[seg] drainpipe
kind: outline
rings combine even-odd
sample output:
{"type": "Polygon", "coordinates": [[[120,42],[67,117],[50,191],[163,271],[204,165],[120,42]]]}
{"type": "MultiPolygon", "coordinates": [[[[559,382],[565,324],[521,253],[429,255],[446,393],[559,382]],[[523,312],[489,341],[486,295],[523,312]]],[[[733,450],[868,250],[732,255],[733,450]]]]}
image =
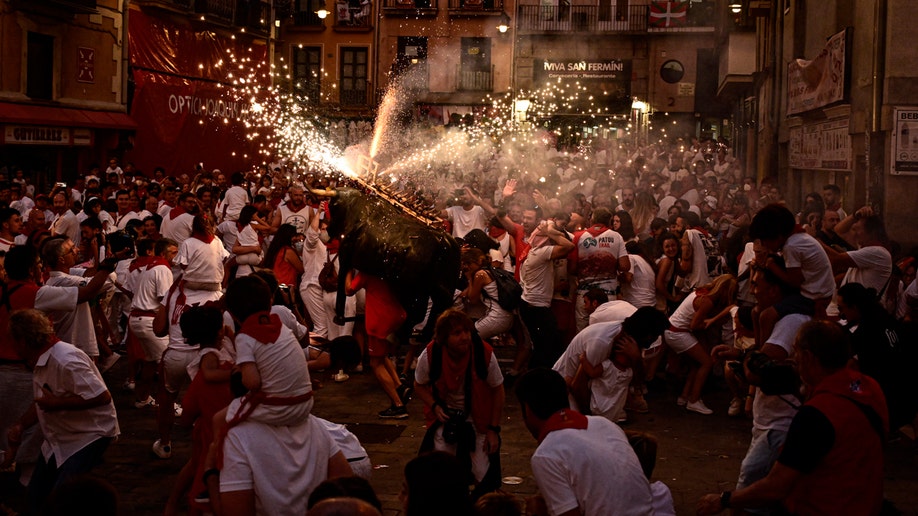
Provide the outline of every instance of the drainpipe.
{"type": "Polygon", "coordinates": [[[869,149],[867,153],[866,174],[866,205],[875,202],[883,204],[885,177],[883,167],[885,156],[885,141],[882,124],[883,94],[885,82],[885,63],[887,31],[886,23],[888,6],[888,0],[875,0],[873,54],[871,104],[871,120],[869,137],[869,149]]]}

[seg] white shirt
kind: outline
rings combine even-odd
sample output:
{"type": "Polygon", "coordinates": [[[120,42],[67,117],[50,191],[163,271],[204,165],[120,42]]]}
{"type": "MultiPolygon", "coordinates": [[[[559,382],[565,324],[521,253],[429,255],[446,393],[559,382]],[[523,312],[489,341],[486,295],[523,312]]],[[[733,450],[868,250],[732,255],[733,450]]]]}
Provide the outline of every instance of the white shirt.
{"type": "Polygon", "coordinates": [[[551,257],[554,247],[551,243],[538,248],[531,249],[521,267],[520,272],[521,283],[523,290],[522,299],[533,306],[544,307],[550,307],[554,288],[554,274],[553,261],[551,257]]]}
{"type": "Polygon", "coordinates": [[[206,243],[197,238],[187,238],[180,246],[174,262],[175,265],[184,266],[184,279],[189,282],[212,283],[222,283],[224,272],[223,261],[231,255],[224,249],[220,240],[215,238],[210,243],[206,243]]]}
{"type": "Polygon", "coordinates": [[[589,316],[589,324],[616,322],[620,323],[637,311],[637,308],[629,302],[622,300],[612,300],[598,306],[596,310],[589,316]]]}
{"type": "Polygon", "coordinates": [[[653,505],[651,489],[638,460],[623,431],[618,426],[604,418],[587,415],[588,425],[587,429],[563,429],[550,432],[539,445],[531,459],[531,468],[537,484],[551,515],[561,514],[579,507],[582,514],[607,516],[630,515],[653,516],[653,505]]]}
{"type": "Polygon", "coordinates": [[[632,281],[623,284],[622,289],[622,298],[636,307],[655,306],[657,298],[655,283],[656,279],[652,266],[648,263],[640,255],[629,254],[628,256],[631,263],[631,267],[630,271],[633,276],[632,281]]]}
{"type": "Polygon", "coordinates": [[[347,429],[345,425],[334,423],[316,416],[311,416],[322,424],[329,433],[333,440],[337,443],[345,458],[349,460],[367,458],[368,454],[366,450],[361,444],[357,437],[347,429]]]}
{"type": "Polygon", "coordinates": [[[833,297],[835,290],[835,283],[830,262],[824,250],[818,241],[806,233],[794,233],[787,238],[783,248],[783,254],[786,268],[801,268],[804,277],[804,281],[800,289],[803,296],[813,300],[833,297]]]}
{"type": "Polygon", "coordinates": [[[173,274],[170,267],[163,265],[159,265],[152,267],[147,266],[142,272],[133,289],[132,310],[156,311],[161,305],[173,282],[173,274]]]}
{"type": "MultiPolygon", "coordinates": [[[[454,391],[438,393],[449,408],[466,410],[468,413],[468,409],[465,405],[465,377],[460,378],[459,388],[454,391]]],[[[431,384],[429,359],[426,346],[418,358],[417,367],[415,371],[415,381],[420,384],[425,385],[431,384]]],[[[493,388],[503,384],[503,376],[500,370],[496,354],[492,352],[491,359],[487,366],[487,376],[486,383],[493,388]]],[[[469,367],[474,367],[474,365],[470,360],[469,367]]]]}
{"type": "Polygon", "coordinates": [[[309,417],[305,423],[295,426],[275,427],[247,420],[230,429],[224,443],[224,462],[220,477],[220,492],[253,490],[255,494],[255,513],[276,516],[303,516],[310,493],[328,477],[328,463],[330,458],[342,450],[317,418],[309,417]]]}
{"type": "Polygon", "coordinates": [[[481,206],[475,205],[468,210],[461,206],[451,206],[446,209],[448,218],[452,223],[452,236],[461,238],[474,229],[479,229],[483,231],[487,231],[488,221],[489,217],[481,206]]]}
{"type": "Polygon", "coordinates": [[[130,211],[125,214],[115,214],[115,227],[119,230],[124,230],[126,227],[128,222],[132,220],[141,220],[140,215],[136,212],[130,211]]]}
{"type": "Polygon", "coordinates": [[[220,237],[225,249],[229,252],[232,252],[232,248],[238,240],[238,228],[236,222],[227,220],[219,224],[216,228],[217,234],[221,235],[220,237]]]}
{"type": "MultiPolygon", "coordinates": [[[[884,293],[884,289],[888,288],[892,269],[892,257],[888,250],[880,245],[863,247],[853,251],[848,251],[847,255],[855,262],[855,267],[849,268],[839,286],[857,282],[867,288],[873,288],[878,296],[884,293]]],[[[832,316],[840,315],[834,297],[832,302],[827,309],[827,315],[832,316]]]]}
{"type": "MultiPolygon", "coordinates": [[[[61,340],[71,343],[90,356],[99,356],[99,351],[95,332],[92,312],[88,302],[84,302],[69,307],[64,310],[50,310],[46,313],[53,322],[55,332],[61,340]]],[[[92,279],[51,270],[47,285],[55,287],[79,287],[88,284],[92,279]]]]}
{"type": "MultiPolygon", "coordinates": [[[[622,326],[620,322],[604,322],[590,325],[575,336],[566,350],[552,368],[566,378],[573,378],[580,366],[580,355],[585,355],[590,364],[603,366],[603,372],[601,376],[589,380],[591,395],[590,409],[594,415],[601,416],[614,422],[623,410],[633,372],[630,368],[622,369],[611,362],[612,343],[621,331],[622,326]]],[[[570,399],[572,408],[579,410],[572,396],[570,399]]]]}
{"type": "MultiPolygon", "coordinates": [[[[248,195],[245,189],[241,186],[233,186],[228,189],[224,196],[223,203],[225,206],[225,215],[224,220],[233,221],[238,219],[242,208],[248,203],[248,195]]],[[[223,215],[221,211],[220,215],[223,215]]]]}
{"type": "Polygon", "coordinates": [[[192,232],[192,227],[194,216],[188,213],[182,213],[173,219],[171,212],[162,218],[161,231],[163,237],[171,239],[180,244],[190,237],[192,232]]]}
{"type": "MultiPolygon", "coordinates": [[[[114,437],[120,434],[114,402],[110,401],[106,404],[89,409],[46,412],[38,407],[37,415],[45,440],[42,446],[42,454],[47,461],[53,455],[58,465],[63,464],[74,454],[101,437],[114,437]]],[[[47,385],[55,396],[77,395],[86,400],[94,398],[108,391],[97,368],[85,353],[68,343],[58,342],[39,357],[33,372],[33,391],[35,399],[43,396],[42,387],[47,385]]]]}
{"type": "Polygon", "coordinates": [[[70,238],[74,243],[74,245],[79,246],[81,235],[79,226],[79,222],[74,214],[71,210],[67,209],[61,214],[55,217],[52,222],[50,228],[52,235],[64,235],[70,238]]]}
{"type": "MultiPolygon", "coordinates": [[[[254,363],[258,369],[261,380],[261,391],[270,396],[288,397],[302,395],[313,390],[306,359],[302,349],[293,334],[286,326],[282,326],[276,342],[264,343],[245,333],[238,333],[235,340],[236,354],[236,364],[254,363]]],[[[313,399],[293,405],[273,405],[261,404],[249,415],[250,419],[274,425],[292,424],[308,417],[313,405],[313,399]]],[[[228,417],[232,416],[238,408],[239,397],[229,406],[228,417]]]]}
{"type": "MultiPolygon", "coordinates": [[[[788,431],[791,421],[798,411],[790,405],[799,406],[801,402],[791,395],[777,396],[765,395],[757,386],[753,406],[753,424],[756,429],[763,430],[774,429],[784,431],[788,431]]],[[[811,319],[809,315],[797,314],[788,314],[780,319],[776,324],[766,343],[778,346],[786,352],[788,358],[794,358],[794,350],[793,345],[800,327],[811,319]]]]}

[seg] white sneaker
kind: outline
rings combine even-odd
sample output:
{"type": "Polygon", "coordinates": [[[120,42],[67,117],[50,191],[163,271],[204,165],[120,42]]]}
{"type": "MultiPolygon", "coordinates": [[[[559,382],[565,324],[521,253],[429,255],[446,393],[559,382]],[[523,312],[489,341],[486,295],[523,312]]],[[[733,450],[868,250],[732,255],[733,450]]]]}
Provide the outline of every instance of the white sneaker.
{"type": "Polygon", "coordinates": [[[679,396],[676,402],[677,406],[686,406],[687,404],[687,399],[681,396],[679,396]]]}
{"type": "Polygon", "coordinates": [[[171,458],[171,446],[168,444],[164,446],[159,438],[153,444],[152,451],[158,458],[163,459],[167,459],[171,458]]]}
{"type": "Polygon", "coordinates": [[[349,375],[348,375],[344,372],[345,371],[340,369],[338,373],[334,375],[334,381],[339,383],[347,381],[349,379],[349,375]]]}
{"type": "Polygon", "coordinates": [[[686,403],[687,410],[698,413],[704,415],[709,415],[713,413],[713,411],[707,407],[701,399],[694,402],[686,403]]]}
{"type": "Polygon", "coordinates": [[[739,416],[743,414],[745,404],[745,400],[738,397],[734,397],[731,401],[727,412],[729,416],[734,417],[739,416]]]}

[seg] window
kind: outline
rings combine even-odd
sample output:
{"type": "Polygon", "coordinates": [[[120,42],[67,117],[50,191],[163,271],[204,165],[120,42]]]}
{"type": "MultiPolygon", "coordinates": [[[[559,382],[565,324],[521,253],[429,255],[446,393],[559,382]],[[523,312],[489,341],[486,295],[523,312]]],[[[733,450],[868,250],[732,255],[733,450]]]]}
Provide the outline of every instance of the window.
{"type": "Polygon", "coordinates": [[[461,48],[459,89],[463,90],[486,91],[491,91],[491,38],[461,38],[461,48]]]}
{"type": "Polygon", "coordinates": [[[302,26],[319,26],[323,25],[323,20],[319,18],[316,12],[325,5],[321,0],[296,0],[293,16],[295,25],[302,26]]]}
{"type": "Polygon", "coordinates": [[[295,94],[305,102],[311,104],[318,104],[320,96],[321,74],[321,47],[306,47],[300,48],[294,47],[293,52],[293,89],[295,94]]]}
{"type": "Polygon", "coordinates": [[[27,45],[27,78],[26,95],[33,99],[52,100],[53,96],[54,78],[53,74],[54,64],[54,37],[29,31],[27,45]]]}
{"type": "Polygon", "coordinates": [[[682,63],[676,60],[668,60],[661,66],[660,73],[661,78],[666,82],[672,84],[679,82],[683,77],[685,72],[682,63]]]}
{"type": "Polygon", "coordinates": [[[368,49],[364,47],[343,47],[341,51],[340,90],[340,104],[345,105],[367,105],[368,49]]]}

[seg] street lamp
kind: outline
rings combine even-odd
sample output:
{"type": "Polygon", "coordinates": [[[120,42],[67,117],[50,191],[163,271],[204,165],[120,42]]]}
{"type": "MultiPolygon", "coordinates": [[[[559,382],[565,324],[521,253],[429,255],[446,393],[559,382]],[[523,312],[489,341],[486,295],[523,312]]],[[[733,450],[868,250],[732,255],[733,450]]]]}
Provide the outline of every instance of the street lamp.
{"type": "Polygon", "coordinates": [[[324,0],[316,12],[318,18],[323,20],[328,16],[329,12],[326,8],[324,0]]]}
{"type": "Polygon", "coordinates": [[[735,2],[728,5],[733,14],[739,14],[742,10],[742,6],[739,2],[735,2]]]}
{"type": "Polygon", "coordinates": [[[511,21],[509,16],[506,12],[502,12],[500,16],[499,23],[497,28],[500,33],[506,33],[509,29],[510,25],[510,21],[511,21]]]}

